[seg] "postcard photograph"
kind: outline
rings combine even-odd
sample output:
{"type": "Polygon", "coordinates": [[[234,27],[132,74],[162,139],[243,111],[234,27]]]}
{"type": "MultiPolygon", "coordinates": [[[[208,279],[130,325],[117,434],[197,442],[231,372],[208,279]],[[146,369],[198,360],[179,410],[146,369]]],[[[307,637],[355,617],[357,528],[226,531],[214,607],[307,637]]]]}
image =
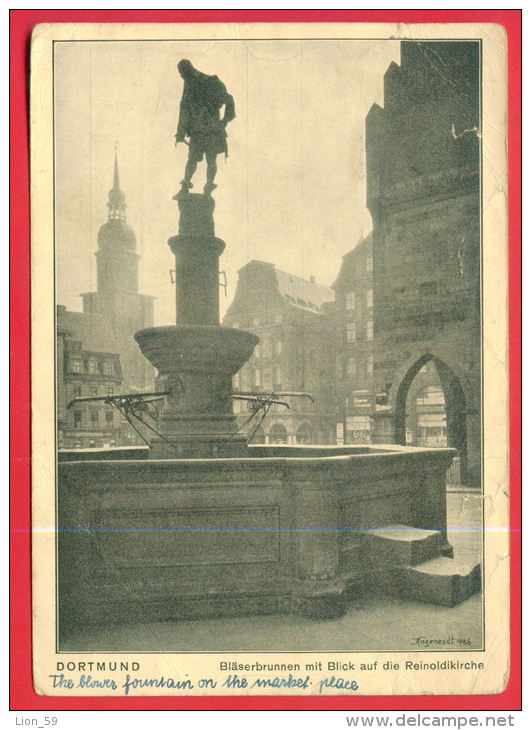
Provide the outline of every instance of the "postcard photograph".
{"type": "Polygon", "coordinates": [[[42,25],[33,30],[31,88],[32,226],[34,686],[42,694],[444,694],[502,692],[507,675],[509,636],[507,425],[506,47],[503,28],[481,24],[396,26],[360,24],[141,25],[42,25]]]}

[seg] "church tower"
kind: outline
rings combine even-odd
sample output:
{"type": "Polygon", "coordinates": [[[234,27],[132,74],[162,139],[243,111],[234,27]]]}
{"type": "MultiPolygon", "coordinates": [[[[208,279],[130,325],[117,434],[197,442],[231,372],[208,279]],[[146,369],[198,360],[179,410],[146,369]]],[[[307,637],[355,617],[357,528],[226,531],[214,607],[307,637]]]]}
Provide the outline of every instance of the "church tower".
{"type": "Polygon", "coordinates": [[[135,251],[136,245],[136,238],[133,230],[126,222],[126,207],[125,196],[120,187],[117,153],[115,151],[113,185],[108,195],[108,220],[100,229],[98,235],[98,250],[96,254],[97,264],[97,290],[110,296],[112,292],[138,293],[138,255],[135,251]]]}
{"type": "Polygon", "coordinates": [[[119,352],[122,367],[124,392],[153,388],[154,372],[142,355],[133,337],[136,331],[153,325],[153,297],[139,293],[138,271],[139,257],[136,251],[136,237],[132,228],[127,224],[125,195],[121,189],[117,153],[115,149],[113,184],[108,194],[108,220],[100,227],[97,238],[98,248],[95,254],[97,265],[97,291],[83,294],[83,312],[92,318],[91,347],[105,350],[112,343],[114,352],[119,352]]]}

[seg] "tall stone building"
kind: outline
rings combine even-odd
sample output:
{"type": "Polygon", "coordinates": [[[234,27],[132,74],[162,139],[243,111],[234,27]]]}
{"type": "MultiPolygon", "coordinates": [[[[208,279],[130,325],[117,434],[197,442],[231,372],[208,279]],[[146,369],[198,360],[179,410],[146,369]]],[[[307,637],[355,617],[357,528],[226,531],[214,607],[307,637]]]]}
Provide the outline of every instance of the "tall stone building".
{"type": "Polygon", "coordinates": [[[154,381],[154,370],[143,356],[133,336],[136,331],[153,325],[153,297],[139,293],[138,274],[139,255],[136,251],[136,239],[134,231],[126,222],[126,207],[125,196],[120,187],[118,162],[115,154],[113,184],[108,197],[108,220],[100,227],[97,238],[98,248],[96,253],[97,269],[97,291],[82,294],[83,312],[73,312],[58,306],[58,326],[70,332],[72,338],[82,342],[87,350],[115,353],[119,355],[122,371],[122,387],[124,392],[152,389],[154,381]]]}
{"type": "Polygon", "coordinates": [[[477,132],[480,127],[479,81],[480,49],[478,42],[401,42],[401,65],[391,64],[384,78],[384,106],[372,106],[366,121],[367,171],[367,204],[373,219],[375,373],[376,400],[373,440],[406,443],[406,399],[413,380],[427,362],[434,363],[444,391],[448,443],[459,451],[462,478],[472,484],[479,484],[481,469],[480,233],[480,140],[477,132]]]}
{"type": "Polygon", "coordinates": [[[332,287],[335,291],[334,319],[336,344],[335,381],[335,399],[337,411],[336,432],[338,443],[372,443],[374,399],[373,372],[373,267],[372,234],[369,234],[344,256],[338,276],[332,287]]]}
{"type": "MultiPolygon", "coordinates": [[[[244,329],[260,336],[260,341],[251,358],[234,378],[234,390],[260,392],[285,391],[305,391],[315,396],[315,404],[304,398],[289,398],[289,410],[279,406],[273,406],[253,442],[301,444],[335,443],[335,421],[333,395],[333,372],[334,342],[327,308],[334,298],[334,292],[330,288],[279,270],[271,263],[253,260],[240,269],[236,294],[223,322],[224,326],[244,329]]],[[[249,415],[244,401],[234,401],[239,423],[243,423],[249,415]]]]}

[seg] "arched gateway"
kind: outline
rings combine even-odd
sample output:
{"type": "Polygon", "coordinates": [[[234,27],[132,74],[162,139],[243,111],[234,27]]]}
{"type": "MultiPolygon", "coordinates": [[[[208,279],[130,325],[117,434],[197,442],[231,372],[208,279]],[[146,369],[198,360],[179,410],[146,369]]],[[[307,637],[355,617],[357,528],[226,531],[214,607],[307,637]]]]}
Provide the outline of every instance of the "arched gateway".
{"type": "Polygon", "coordinates": [[[394,439],[396,443],[406,444],[406,403],[409,390],[415,378],[419,372],[427,363],[432,362],[440,379],[445,401],[448,446],[456,449],[460,460],[461,473],[466,476],[468,463],[467,442],[467,404],[465,394],[459,378],[449,366],[439,358],[430,353],[426,353],[413,362],[410,361],[398,376],[396,385],[391,389],[390,398],[394,406],[394,439]]]}

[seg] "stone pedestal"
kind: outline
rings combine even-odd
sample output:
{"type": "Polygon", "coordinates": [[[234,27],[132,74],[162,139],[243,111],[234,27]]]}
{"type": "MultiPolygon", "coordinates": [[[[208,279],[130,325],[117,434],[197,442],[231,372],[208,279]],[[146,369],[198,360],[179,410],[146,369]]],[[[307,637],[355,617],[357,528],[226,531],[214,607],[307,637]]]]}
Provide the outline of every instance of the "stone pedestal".
{"type": "Polygon", "coordinates": [[[219,258],[225,247],[225,243],[215,236],[213,216],[215,204],[213,198],[207,195],[185,193],[178,194],[177,199],[180,213],[179,234],[169,239],[168,243],[175,257],[176,313],[176,321],[178,325],[219,325],[219,258]]]}

